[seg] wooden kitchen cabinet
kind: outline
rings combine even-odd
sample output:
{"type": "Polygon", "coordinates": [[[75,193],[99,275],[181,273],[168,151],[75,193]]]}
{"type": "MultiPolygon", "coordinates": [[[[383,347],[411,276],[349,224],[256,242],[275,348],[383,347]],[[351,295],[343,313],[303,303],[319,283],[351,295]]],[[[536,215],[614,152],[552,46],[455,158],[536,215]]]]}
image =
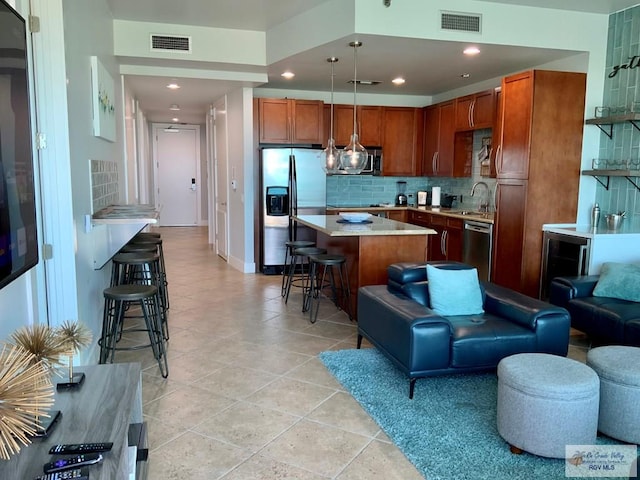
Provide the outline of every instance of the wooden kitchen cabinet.
{"type": "Polygon", "coordinates": [[[408,223],[408,215],[406,210],[388,210],[387,212],[387,216],[389,219],[405,223],[408,223]]]}
{"type": "Polygon", "coordinates": [[[259,114],[259,138],[261,143],[282,144],[322,144],[324,141],[323,102],[311,100],[279,99],[260,98],[258,102],[259,114]]]}
{"type": "MultiPolygon", "coordinates": [[[[359,140],[362,145],[366,147],[378,147],[382,145],[382,111],[383,107],[377,106],[358,106],[356,112],[356,118],[358,129],[359,140]]],[[[334,105],[334,138],[337,146],[343,147],[349,144],[353,130],[353,105],[334,105]]],[[[329,132],[329,125],[326,125],[326,131],[329,132]]]]}
{"type": "Polygon", "coordinates": [[[408,219],[408,223],[430,228],[436,231],[437,235],[429,235],[428,240],[428,261],[434,261],[446,260],[455,261],[462,261],[463,243],[463,221],[459,219],[449,217],[442,215],[423,212],[409,211],[408,219]]]}
{"type": "Polygon", "coordinates": [[[500,153],[501,147],[502,123],[502,96],[501,87],[495,88],[495,122],[492,131],[492,145],[489,162],[490,162],[489,177],[494,179],[497,175],[496,168],[496,161],[497,157],[500,153]]]}
{"type": "Polygon", "coordinates": [[[497,159],[497,184],[492,279],[495,283],[538,298],[539,292],[542,247],[542,225],[548,223],[575,223],[577,210],[585,100],[586,77],[584,73],[533,70],[503,78],[502,83],[501,134],[497,159]]]}
{"type": "Polygon", "coordinates": [[[484,91],[457,98],[455,102],[455,128],[459,131],[492,128],[494,123],[495,109],[495,91],[491,89],[484,91]]]}
{"type": "Polygon", "coordinates": [[[421,109],[402,107],[384,107],[382,116],[383,136],[382,140],[383,158],[382,171],[384,176],[417,176],[420,172],[419,162],[422,157],[423,118],[421,109]]]}
{"type": "Polygon", "coordinates": [[[454,177],[454,145],[455,123],[455,105],[454,101],[449,101],[424,108],[424,142],[422,168],[422,176],[439,176],[454,177]]]}

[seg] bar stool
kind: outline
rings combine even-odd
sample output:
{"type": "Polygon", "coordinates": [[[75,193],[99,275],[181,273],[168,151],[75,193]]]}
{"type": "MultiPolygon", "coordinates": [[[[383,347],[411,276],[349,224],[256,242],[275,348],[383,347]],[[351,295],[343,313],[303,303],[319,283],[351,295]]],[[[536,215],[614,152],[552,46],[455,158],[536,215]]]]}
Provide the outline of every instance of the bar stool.
{"type": "Polygon", "coordinates": [[[166,306],[166,291],[160,270],[159,256],[156,252],[155,247],[148,245],[127,245],[121,250],[130,250],[125,252],[116,254],[112,260],[112,266],[111,287],[125,284],[152,285],[156,286],[161,323],[164,340],[169,340],[168,319],[168,314],[166,306]]]}
{"type": "Polygon", "coordinates": [[[310,268],[309,255],[327,253],[326,249],[315,247],[301,247],[293,249],[292,262],[289,271],[285,296],[285,303],[289,302],[288,301],[291,286],[295,286],[303,289],[303,312],[306,311],[306,292],[308,291],[309,285],[308,275],[310,268]]]}
{"type": "Polygon", "coordinates": [[[157,252],[159,256],[159,270],[161,278],[162,278],[163,286],[160,293],[164,301],[164,307],[167,311],[169,308],[168,281],[165,264],[163,249],[163,242],[159,233],[155,233],[141,232],[137,234],[127,243],[126,248],[132,248],[137,245],[152,246],[157,249],[157,252]]]}
{"type": "Polygon", "coordinates": [[[338,308],[341,308],[338,296],[338,290],[340,290],[341,297],[342,302],[351,321],[352,318],[350,304],[350,291],[347,267],[346,266],[346,257],[342,255],[330,254],[311,254],[309,258],[311,266],[309,276],[310,284],[307,301],[311,324],[316,322],[319,309],[320,295],[326,287],[331,287],[331,299],[338,308]],[[339,285],[336,284],[336,273],[339,280],[339,285]],[[337,272],[333,269],[336,268],[337,272]]]}
{"type": "MultiPolygon", "coordinates": [[[[294,255],[293,253],[296,248],[311,247],[315,246],[315,243],[311,241],[287,241],[285,244],[285,256],[282,276],[281,297],[285,297],[287,291],[290,287],[290,282],[292,278],[290,272],[293,265],[294,255]]],[[[299,272],[300,276],[305,272],[299,272]]]]}
{"type": "Polygon", "coordinates": [[[154,285],[124,284],[106,288],[103,292],[105,302],[103,316],[102,333],[98,343],[100,347],[100,356],[99,363],[103,364],[107,362],[113,363],[116,350],[134,350],[151,347],[163,378],[168,378],[168,364],[161,324],[162,320],[158,300],[158,288],[154,285]],[[147,331],[149,336],[149,344],[127,347],[117,347],[117,343],[123,331],[147,331]],[[125,310],[132,304],[136,304],[140,307],[146,328],[134,328],[124,329],[125,310]]]}

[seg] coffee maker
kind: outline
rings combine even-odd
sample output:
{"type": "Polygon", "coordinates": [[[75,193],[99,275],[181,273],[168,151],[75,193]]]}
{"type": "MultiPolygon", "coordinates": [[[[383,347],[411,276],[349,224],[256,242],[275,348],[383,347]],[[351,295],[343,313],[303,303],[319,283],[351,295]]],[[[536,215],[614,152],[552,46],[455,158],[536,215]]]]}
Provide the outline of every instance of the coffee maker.
{"type": "Polygon", "coordinates": [[[398,206],[407,206],[406,183],[408,182],[404,181],[398,181],[397,184],[397,193],[395,201],[395,205],[398,206]]]}

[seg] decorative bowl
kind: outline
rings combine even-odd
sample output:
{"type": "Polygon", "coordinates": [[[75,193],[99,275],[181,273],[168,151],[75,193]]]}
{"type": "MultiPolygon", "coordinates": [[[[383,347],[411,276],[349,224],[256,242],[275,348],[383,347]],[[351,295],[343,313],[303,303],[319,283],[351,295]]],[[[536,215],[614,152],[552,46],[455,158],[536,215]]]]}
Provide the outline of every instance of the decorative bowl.
{"type": "Polygon", "coordinates": [[[359,223],[363,222],[367,220],[371,217],[371,213],[361,212],[339,212],[339,216],[345,221],[353,223],[359,223]]]}

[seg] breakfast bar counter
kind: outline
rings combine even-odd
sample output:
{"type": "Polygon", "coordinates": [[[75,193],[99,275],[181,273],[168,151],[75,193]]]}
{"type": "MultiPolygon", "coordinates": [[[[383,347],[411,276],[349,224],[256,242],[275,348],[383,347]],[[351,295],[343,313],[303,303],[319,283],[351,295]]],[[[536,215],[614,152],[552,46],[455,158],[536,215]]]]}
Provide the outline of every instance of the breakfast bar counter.
{"type": "Polygon", "coordinates": [[[399,262],[423,262],[427,260],[428,235],[436,234],[435,230],[375,216],[371,216],[366,223],[355,223],[343,222],[339,215],[302,215],[294,217],[296,221],[317,231],[317,246],[326,249],[331,254],[340,254],[346,256],[351,294],[351,312],[355,317],[357,305],[357,291],[360,286],[383,284],[387,284],[387,267],[391,264],[399,262]]]}

